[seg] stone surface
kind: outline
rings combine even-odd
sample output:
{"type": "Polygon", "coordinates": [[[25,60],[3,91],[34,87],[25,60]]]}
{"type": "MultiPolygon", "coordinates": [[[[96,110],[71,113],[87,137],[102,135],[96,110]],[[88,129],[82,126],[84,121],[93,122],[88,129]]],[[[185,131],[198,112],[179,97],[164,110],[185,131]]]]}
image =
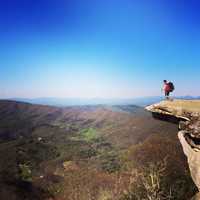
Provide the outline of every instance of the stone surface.
{"type": "Polygon", "coordinates": [[[185,135],[185,131],[179,131],[178,136],[180,141],[183,148],[184,154],[186,155],[188,162],[190,170],[191,175],[193,180],[199,191],[200,191],[200,152],[198,151],[196,151],[189,145],[184,136],[185,135]]]}
{"type": "MultiPolygon", "coordinates": [[[[165,119],[170,118],[168,119],[175,117],[177,120],[177,122],[182,121],[181,125],[180,123],[180,128],[186,130],[187,130],[189,136],[196,139],[200,138],[200,100],[175,100],[171,101],[167,100],[159,103],[148,106],[146,109],[151,112],[155,115],[162,116],[164,116],[165,119]],[[185,121],[185,123],[182,122],[185,121]]],[[[197,142],[197,140],[194,141],[197,142]]]]}

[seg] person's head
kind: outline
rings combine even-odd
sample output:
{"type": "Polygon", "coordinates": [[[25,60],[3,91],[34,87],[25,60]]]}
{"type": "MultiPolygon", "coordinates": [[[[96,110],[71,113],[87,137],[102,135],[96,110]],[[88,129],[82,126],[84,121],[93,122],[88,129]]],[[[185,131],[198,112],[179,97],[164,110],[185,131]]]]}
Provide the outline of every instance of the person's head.
{"type": "Polygon", "coordinates": [[[164,83],[167,83],[167,80],[163,80],[164,83]]]}

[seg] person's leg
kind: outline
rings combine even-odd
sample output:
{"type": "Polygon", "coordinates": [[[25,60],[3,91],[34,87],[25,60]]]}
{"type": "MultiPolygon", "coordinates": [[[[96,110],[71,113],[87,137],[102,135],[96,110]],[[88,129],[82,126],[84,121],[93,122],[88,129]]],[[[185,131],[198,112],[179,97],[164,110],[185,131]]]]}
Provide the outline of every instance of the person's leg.
{"type": "Polygon", "coordinates": [[[169,91],[165,91],[165,96],[168,101],[169,98],[169,91]]]}

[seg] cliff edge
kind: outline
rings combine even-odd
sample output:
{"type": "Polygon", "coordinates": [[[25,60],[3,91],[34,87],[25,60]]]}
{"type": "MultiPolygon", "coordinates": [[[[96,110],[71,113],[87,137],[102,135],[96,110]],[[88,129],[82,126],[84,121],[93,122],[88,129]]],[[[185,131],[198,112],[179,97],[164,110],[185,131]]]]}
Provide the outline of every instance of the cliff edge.
{"type": "MultiPolygon", "coordinates": [[[[190,170],[191,176],[199,191],[200,191],[200,100],[174,100],[172,101],[166,100],[146,107],[146,110],[152,112],[152,116],[158,119],[169,121],[179,124],[179,128],[178,137],[183,149],[183,151],[187,158],[190,170]]],[[[200,194],[197,194],[193,199],[200,199],[200,194]]]]}

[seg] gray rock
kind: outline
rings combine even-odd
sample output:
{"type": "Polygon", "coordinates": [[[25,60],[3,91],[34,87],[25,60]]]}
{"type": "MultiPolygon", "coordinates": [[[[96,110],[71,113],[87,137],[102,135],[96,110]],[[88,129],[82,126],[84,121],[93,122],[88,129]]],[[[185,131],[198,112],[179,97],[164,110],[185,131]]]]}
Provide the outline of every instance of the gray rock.
{"type": "Polygon", "coordinates": [[[186,155],[188,162],[191,175],[192,178],[199,191],[200,191],[200,151],[197,149],[191,147],[188,143],[185,137],[185,134],[188,132],[183,131],[179,131],[178,133],[178,137],[182,146],[184,154],[186,155]]]}

